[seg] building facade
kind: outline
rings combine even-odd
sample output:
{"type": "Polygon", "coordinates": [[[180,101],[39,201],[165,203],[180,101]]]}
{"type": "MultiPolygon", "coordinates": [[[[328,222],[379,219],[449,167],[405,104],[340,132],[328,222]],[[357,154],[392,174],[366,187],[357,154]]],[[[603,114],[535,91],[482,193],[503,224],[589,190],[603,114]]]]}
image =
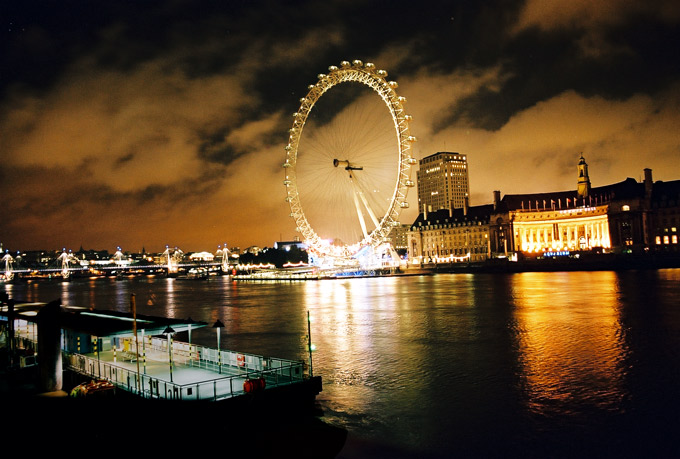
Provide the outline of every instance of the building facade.
{"type": "MultiPolygon", "coordinates": [[[[585,162],[582,157],[578,166],[579,175],[576,191],[515,195],[505,195],[498,205],[499,210],[508,221],[510,230],[509,251],[531,256],[555,252],[593,251],[610,252],[637,252],[648,251],[654,248],[655,235],[650,232],[657,227],[659,232],[667,229],[670,237],[674,227],[672,223],[677,221],[677,199],[666,200],[667,205],[672,203],[674,207],[667,208],[667,224],[655,225],[661,194],[667,195],[680,187],[680,181],[653,184],[651,169],[645,169],[645,179],[640,183],[630,177],[621,182],[600,187],[591,187],[585,162]],[[652,193],[656,189],[665,189],[663,193],[652,193]]],[[[669,236],[669,246],[673,242],[669,236]]]]}
{"type": "Polygon", "coordinates": [[[425,263],[467,261],[482,261],[490,258],[520,255],[526,257],[568,255],[580,252],[601,252],[640,253],[652,251],[667,252],[680,252],[679,236],[680,218],[680,180],[668,182],[653,182],[651,169],[645,169],[643,183],[630,178],[618,183],[599,187],[591,187],[586,161],[581,157],[578,166],[577,189],[570,191],[506,195],[501,199],[499,190],[494,192],[492,205],[468,207],[465,202],[462,209],[445,209],[432,212],[422,211],[409,231],[408,257],[412,263],[425,263]]]}
{"type": "Polygon", "coordinates": [[[494,219],[494,205],[489,204],[480,206],[465,206],[460,209],[442,209],[435,211],[421,213],[411,227],[408,233],[408,259],[410,264],[447,263],[464,262],[477,262],[484,261],[500,251],[504,250],[502,233],[502,227],[494,219]]]}
{"type": "Polygon", "coordinates": [[[466,155],[453,152],[439,152],[419,160],[419,169],[417,173],[417,187],[419,207],[419,211],[435,211],[440,209],[463,208],[465,199],[469,198],[469,185],[467,159],[466,155]]]}
{"type": "Polygon", "coordinates": [[[654,184],[651,193],[650,204],[651,209],[647,219],[649,237],[649,243],[656,251],[669,252],[680,252],[679,236],[680,218],[680,188],[679,181],[672,182],[658,182],[654,184]]]}
{"type": "Polygon", "coordinates": [[[394,249],[401,255],[407,253],[408,243],[408,233],[411,225],[407,224],[400,224],[392,229],[388,235],[388,238],[394,249]]]}

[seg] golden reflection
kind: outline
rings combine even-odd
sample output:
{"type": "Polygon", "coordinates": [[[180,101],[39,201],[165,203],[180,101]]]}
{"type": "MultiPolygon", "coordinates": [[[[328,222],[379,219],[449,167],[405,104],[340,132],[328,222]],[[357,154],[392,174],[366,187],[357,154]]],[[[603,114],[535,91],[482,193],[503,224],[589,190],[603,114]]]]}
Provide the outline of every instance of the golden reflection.
{"type": "Polygon", "coordinates": [[[167,301],[165,307],[165,314],[170,318],[175,318],[175,313],[177,305],[175,299],[175,279],[170,277],[166,279],[166,295],[167,301]]]}
{"type": "Polygon", "coordinates": [[[228,337],[228,333],[238,333],[241,329],[241,313],[242,309],[239,307],[234,307],[240,303],[238,284],[235,280],[225,280],[221,285],[222,307],[214,307],[209,309],[209,317],[207,320],[210,327],[218,320],[222,321],[225,326],[223,331],[228,337]]]}
{"type": "MultiPolygon", "coordinates": [[[[666,281],[670,281],[671,283],[680,282],[680,269],[669,268],[671,269],[660,269],[656,272],[660,280],[666,281]]],[[[679,284],[674,284],[672,285],[676,286],[679,284]]]]}
{"type": "Polygon", "coordinates": [[[61,284],[61,297],[60,301],[62,306],[67,306],[71,305],[69,301],[70,295],[71,297],[69,290],[70,282],[62,279],[61,284]]]}
{"type": "MultiPolygon", "coordinates": [[[[355,386],[356,390],[348,391],[345,395],[353,394],[356,400],[346,400],[358,407],[365,403],[366,390],[362,389],[372,375],[380,371],[377,363],[386,350],[381,348],[381,339],[385,336],[394,336],[398,331],[398,312],[395,305],[394,291],[396,279],[381,278],[369,279],[326,280],[317,282],[309,282],[304,284],[304,308],[310,311],[312,340],[317,349],[314,356],[315,363],[319,359],[322,366],[333,371],[332,375],[324,374],[335,384],[346,386],[355,386]]],[[[390,349],[391,353],[398,349],[390,349]]]]}
{"type": "Polygon", "coordinates": [[[90,310],[94,310],[96,307],[96,286],[95,279],[91,278],[89,280],[89,285],[88,296],[89,302],[88,306],[90,310]]]}
{"type": "Polygon", "coordinates": [[[616,272],[566,273],[524,273],[513,276],[512,294],[515,307],[516,330],[519,352],[519,367],[522,390],[530,411],[544,415],[571,414],[595,407],[606,410],[617,410],[625,393],[624,381],[627,350],[624,331],[620,322],[619,282],[616,272]]]}

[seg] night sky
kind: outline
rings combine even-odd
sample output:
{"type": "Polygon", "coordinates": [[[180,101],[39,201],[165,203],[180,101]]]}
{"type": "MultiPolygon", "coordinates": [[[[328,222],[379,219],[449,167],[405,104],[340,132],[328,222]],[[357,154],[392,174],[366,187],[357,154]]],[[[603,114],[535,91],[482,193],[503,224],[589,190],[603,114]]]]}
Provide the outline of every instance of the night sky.
{"type": "MultiPolygon", "coordinates": [[[[406,98],[417,159],[442,150],[468,154],[472,206],[491,203],[493,189],[503,194],[569,190],[576,188],[576,166],[581,153],[587,160],[593,187],[633,178],[641,180],[644,168],[652,168],[654,180],[680,180],[680,3],[673,1],[604,0],[448,2],[339,0],[298,2],[256,1],[5,1],[0,2],[0,243],[12,250],[78,248],[162,251],[166,244],[188,251],[215,250],[218,244],[272,246],[275,240],[290,240],[297,234],[285,197],[282,167],[292,116],[316,75],[345,60],[361,59],[387,71],[406,98]]],[[[401,221],[412,223],[417,195],[414,188],[408,197],[413,206],[401,221]]]]}

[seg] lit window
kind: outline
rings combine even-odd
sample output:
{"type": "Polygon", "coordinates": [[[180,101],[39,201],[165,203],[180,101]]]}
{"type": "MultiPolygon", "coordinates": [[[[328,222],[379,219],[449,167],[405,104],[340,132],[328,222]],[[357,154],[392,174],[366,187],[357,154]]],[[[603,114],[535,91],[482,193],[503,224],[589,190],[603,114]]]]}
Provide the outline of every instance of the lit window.
{"type": "Polygon", "coordinates": [[[656,236],[656,244],[659,245],[661,244],[661,240],[660,236],[656,236]]]}
{"type": "Polygon", "coordinates": [[[630,209],[629,205],[623,205],[622,207],[622,211],[629,211],[630,209]]]}
{"type": "Polygon", "coordinates": [[[678,242],[678,236],[676,235],[672,235],[672,239],[671,239],[673,244],[677,244],[678,242]]]}
{"type": "Polygon", "coordinates": [[[666,234],[663,239],[664,239],[664,244],[669,244],[669,238],[666,234]]]}

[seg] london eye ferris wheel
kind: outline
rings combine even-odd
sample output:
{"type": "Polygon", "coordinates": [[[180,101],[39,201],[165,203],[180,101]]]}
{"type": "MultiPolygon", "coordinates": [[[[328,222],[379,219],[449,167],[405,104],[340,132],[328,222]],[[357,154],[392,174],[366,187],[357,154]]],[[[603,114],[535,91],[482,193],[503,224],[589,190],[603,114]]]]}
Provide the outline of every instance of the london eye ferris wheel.
{"type": "Polygon", "coordinates": [[[319,257],[341,258],[348,259],[354,257],[364,248],[375,248],[384,243],[391,229],[399,224],[398,218],[402,209],[408,207],[407,192],[414,184],[410,177],[411,166],[417,162],[412,153],[411,145],[417,139],[409,133],[410,116],[404,110],[405,98],[397,94],[397,82],[387,80],[387,71],[376,69],[374,64],[355,60],[329,67],[327,74],[319,74],[317,83],[309,85],[307,95],[300,99],[300,106],[294,114],[286,150],[284,183],[292,217],[309,251],[319,257]]]}

